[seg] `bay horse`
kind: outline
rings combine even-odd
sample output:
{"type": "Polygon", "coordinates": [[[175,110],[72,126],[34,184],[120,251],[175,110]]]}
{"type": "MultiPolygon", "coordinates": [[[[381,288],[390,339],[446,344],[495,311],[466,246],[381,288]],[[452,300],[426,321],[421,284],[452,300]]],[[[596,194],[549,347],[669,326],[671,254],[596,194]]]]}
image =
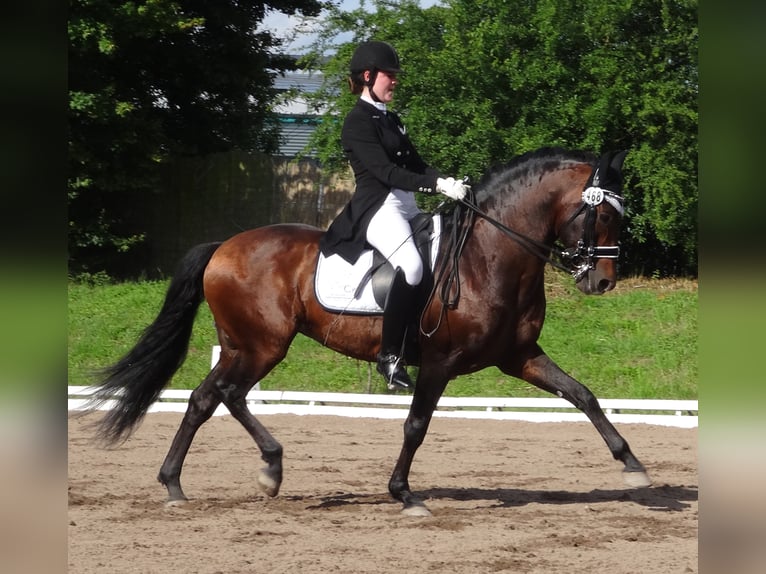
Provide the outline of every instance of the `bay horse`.
{"type": "MultiPolygon", "coordinates": [[[[446,268],[454,264],[451,302],[432,296],[422,313],[421,325],[437,326],[430,332],[420,329],[418,371],[414,393],[403,428],[403,445],[387,486],[392,497],[402,503],[402,512],[409,515],[430,515],[423,501],[412,492],[408,478],[415,453],[422,444],[438,401],[450,379],[491,366],[571,402],[590,419],[615,459],[624,463],[623,476],[629,487],[649,486],[647,471],[603,412],[591,391],[556,365],[537,343],[545,317],[544,269],[558,245],[563,245],[558,264],[570,270],[578,288],[585,294],[603,294],[616,286],[619,231],[623,213],[622,166],[626,152],[608,152],[599,158],[592,153],[544,147],[517,157],[502,168],[491,170],[474,188],[473,200],[462,200],[454,209],[475,215],[464,219],[460,250],[437,260],[434,277],[444,277],[446,268]]],[[[167,488],[169,505],[187,501],[180,480],[183,463],[196,432],[222,402],[256,442],[266,466],[258,474],[257,484],[270,498],[277,495],[281,487],[283,447],[246,406],[246,393],[284,358],[294,337],[299,332],[346,356],[373,363],[380,345],[382,316],[329,313],[317,301],[313,284],[321,229],[301,224],[274,224],[242,232],[225,241],[197,245],[182,258],[158,315],[127,355],[105,370],[94,395],[92,406],[116,399],[115,406],[97,423],[100,439],[113,444],[128,437],[185,359],[194,319],[203,300],[208,300],[221,348],[220,359],[190,397],[185,414],[157,478],[167,488]]],[[[439,252],[449,250],[444,240],[439,252]]]]}

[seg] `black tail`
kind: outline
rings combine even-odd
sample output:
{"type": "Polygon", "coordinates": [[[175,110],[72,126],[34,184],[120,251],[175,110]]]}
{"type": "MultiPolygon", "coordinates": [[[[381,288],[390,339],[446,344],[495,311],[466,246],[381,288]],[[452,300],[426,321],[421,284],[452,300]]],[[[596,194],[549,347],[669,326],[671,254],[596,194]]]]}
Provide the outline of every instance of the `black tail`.
{"type": "Polygon", "coordinates": [[[127,439],[185,360],[194,322],[198,309],[204,298],[202,278],[206,267],[221,242],[198,245],[190,250],[181,261],[169,286],[162,308],[153,323],[145,329],[135,346],[119,361],[100,372],[102,379],[88,406],[91,410],[114,398],[116,404],[98,424],[99,435],[108,445],[127,439]]]}

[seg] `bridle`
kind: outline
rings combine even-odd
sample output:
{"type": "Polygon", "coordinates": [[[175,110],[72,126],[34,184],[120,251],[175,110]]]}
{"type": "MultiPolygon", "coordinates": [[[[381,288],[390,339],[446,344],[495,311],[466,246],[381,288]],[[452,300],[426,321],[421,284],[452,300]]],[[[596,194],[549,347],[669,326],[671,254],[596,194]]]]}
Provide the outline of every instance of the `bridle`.
{"type": "Polygon", "coordinates": [[[591,270],[595,268],[598,259],[619,259],[620,246],[596,246],[595,226],[597,206],[604,202],[608,202],[622,217],[624,214],[623,197],[610,190],[599,187],[600,180],[598,168],[596,169],[591,186],[582,191],[582,202],[580,206],[566,222],[563,227],[569,226],[584,210],[583,235],[575,247],[558,252],[560,260],[567,262],[561,266],[574,277],[575,282],[579,281],[591,270]]]}

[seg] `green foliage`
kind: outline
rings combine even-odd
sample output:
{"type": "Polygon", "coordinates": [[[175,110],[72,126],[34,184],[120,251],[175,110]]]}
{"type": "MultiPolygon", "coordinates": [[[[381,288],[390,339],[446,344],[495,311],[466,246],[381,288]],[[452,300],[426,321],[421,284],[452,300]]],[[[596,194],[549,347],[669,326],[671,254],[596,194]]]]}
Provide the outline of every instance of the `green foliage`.
{"type": "Polygon", "coordinates": [[[317,15],[324,4],[319,0],[274,0],[255,2],[180,0],[110,1],[102,0],[75,0],[70,3],[68,28],[69,46],[69,180],[68,189],[70,269],[73,273],[107,271],[116,254],[128,252],[144,240],[141,228],[143,198],[159,189],[160,166],[172,156],[202,155],[232,149],[272,151],[278,142],[278,128],[270,107],[276,95],[272,80],[278,72],[294,65],[287,57],[274,55],[280,42],[267,31],[255,32],[269,7],[290,14],[317,15]]]}
{"type": "Polygon", "coordinates": [[[396,45],[406,70],[395,101],[418,148],[431,164],[452,175],[478,181],[487,168],[545,144],[593,150],[629,149],[625,166],[627,209],[623,238],[622,275],[697,275],[697,135],[698,59],[697,0],[535,0],[448,0],[423,10],[415,0],[374,0],[348,12],[319,0],[275,0],[251,3],[155,0],[108,2],[101,0],[75,0],[69,4],[69,171],[68,187],[70,272],[74,275],[115,271],[117,256],[135,253],[144,240],[145,198],[162,191],[161,168],[169,158],[231,150],[273,150],[279,138],[272,111],[274,75],[294,65],[286,57],[275,55],[280,43],[267,32],[255,32],[268,8],[311,16],[323,14],[321,35],[301,65],[324,71],[325,87],[313,97],[316,110],[327,110],[312,143],[325,169],[340,169],[346,163],[339,145],[340,124],[355,100],[346,90],[346,66],[357,41],[374,37],[396,45]]]}
{"type": "MultiPolygon", "coordinates": [[[[561,367],[584,383],[600,398],[697,398],[697,283],[643,280],[619,282],[616,290],[601,297],[586,296],[575,289],[569,276],[552,271],[547,279],[548,312],[540,344],[561,367]]],[[[94,286],[74,283],[69,284],[69,335],[68,360],[70,385],[92,385],[91,373],[116,361],[134,345],[144,328],[153,321],[162,304],[167,282],[141,282],[94,286]]],[[[285,359],[260,383],[262,389],[305,390],[332,392],[385,392],[383,380],[369,364],[342,356],[299,334],[285,359]]],[[[213,322],[208,306],[203,304],[195,323],[187,359],[171,384],[173,388],[195,388],[210,371],[211,347],[217,343],[213,322]]],[[[494,367],[454,379],[448,386],[445,394],[449,396],[551,396],[525,382],[505,376],[494,367]]]]}
{"type": "Polygon", "coordinates": [[[506,162],[514,156],[547,145],[601,151],[629,149],[625,165],[628,210],[623,238],[625,274],[697,275],[697,184],[698,8],[696,0],[595,0],[587,3],[573,0],[541,0],[534,2],[495,0],[451,0],[422,10],[414,0],[373,1],[352,12],[333,11],[325,21],[324,32],[303,64],[310,66],[321,64],[326,80],[323,91],[315,95],[317,106],[329,106],[331,112],[312,142],[328,169],[344,165],[339,144],[340,119],[355,101],[345,88],[346,67],[357,41],[373,38],[390,42],[398,49],[406,74],[397,90],[396,103],[420,152],[433,165],[458,177],[469,174],[475,182],[492,165],[506,162]],[[327,60],[320,59],[332,47],[337,52],[327,60]],[[333,38],[352,38],[334,47],[333,38]]]}

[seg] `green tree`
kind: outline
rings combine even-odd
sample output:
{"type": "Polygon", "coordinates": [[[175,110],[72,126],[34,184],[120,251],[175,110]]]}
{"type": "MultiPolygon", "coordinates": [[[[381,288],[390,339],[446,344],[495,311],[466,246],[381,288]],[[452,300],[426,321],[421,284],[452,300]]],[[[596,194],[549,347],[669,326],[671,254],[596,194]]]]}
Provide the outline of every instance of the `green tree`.
{"type": "Polygon", "coordinates": [[[272,151],[280,136],[270,108],[276,94],[272,83],[276,74],[293,66],[292,59],[275,54],[281,42],[267,31],[255,32],[269,8],[289,14],[318,15],[325,4],[319,0],[269,0],[257,2],[186,0],[146,0],[138,1],[72,0],[69,13],[69,164],[68,185],[70,273],[110,270],[116,254],[125,253],[141,241],[142,198],[158,189],[159,166],[177,155],[200,155],[232,149],[272,151]]]}
{"type": "Polygon", "coordinates": [[[341,118],[354,102],[344,88],[346,66],[356,42],[372,37],[391,42],[399,51],[406,73],[398,90],[395,106],[403,115],[422,154],[434,165],[457,176],[468,174],[477,178],[492,165],[505,162],[515,155],[550,144],[599,152],[612,149],[630,149],[626,162],[628,211],[624,237],[623,272],[627,274],[696,275],[697,241],[697,0],[444,0],[444,4],[421,9],[415,0],[377,1],[352,12],[331,11],[322,34],[305,64],[314,67],[336,37],[353,38],[335,47],[337,53],[322,64],[327,84],[317,96],[317,107],[328,105],[330,110],[313,143],[329,169],[344,164],[338,143],[341,118]]]}

